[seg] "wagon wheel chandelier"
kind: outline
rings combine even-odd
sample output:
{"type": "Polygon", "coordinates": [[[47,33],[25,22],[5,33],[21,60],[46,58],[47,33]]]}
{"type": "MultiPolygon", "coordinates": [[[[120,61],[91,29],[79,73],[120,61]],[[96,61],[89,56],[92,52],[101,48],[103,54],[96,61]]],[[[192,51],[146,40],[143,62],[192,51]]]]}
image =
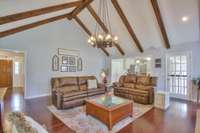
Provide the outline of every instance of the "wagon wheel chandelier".
{"type": "Polygon", "coordinates": [[[98,14],[102,21],[105,25],[106,26],[108,27],[108,33],[103,32],[101,29],[101,28],[97,22],[96,23],[94,33],[89,37],[88,42],[88,43],[94,47],[101,48],[112,47],[116,44],[118,43],[118,37],[112,34],[111,26],[110,21],[109,15],[108,6],[107,0],[99,0],[98,14]]]}

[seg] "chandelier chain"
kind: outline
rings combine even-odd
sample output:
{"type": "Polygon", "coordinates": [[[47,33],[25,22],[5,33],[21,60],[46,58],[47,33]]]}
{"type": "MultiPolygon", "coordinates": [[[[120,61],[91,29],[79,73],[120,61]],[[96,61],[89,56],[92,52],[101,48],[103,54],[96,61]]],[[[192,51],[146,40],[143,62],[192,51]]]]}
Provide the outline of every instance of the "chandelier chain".
{"type": "Polygon", "coordinates": [[[89,43],[93,46],[98,48],[102,48],[111,47],[115,45],[118,41],[118,37],[113,35],[112,32],[111,28],[110,17],[108,5],[107,0],[99,0],[98,15],[99,17],[107,28],[108,31],[102,31],[102,29],[99,23],[96,20],[95,28],[94,32],[88,40],[88,44],[89,43]]]}

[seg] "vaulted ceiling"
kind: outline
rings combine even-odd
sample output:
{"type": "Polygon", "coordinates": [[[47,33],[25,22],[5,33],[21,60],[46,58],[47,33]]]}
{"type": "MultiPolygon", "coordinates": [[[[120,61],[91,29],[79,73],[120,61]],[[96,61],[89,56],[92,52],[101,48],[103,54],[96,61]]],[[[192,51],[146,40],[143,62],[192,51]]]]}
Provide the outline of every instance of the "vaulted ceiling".
{"type": "MultiPolygon", "coordinates": [[[[199,35],[200,25],[200,15],[199,0],[109,0],[109,10],[112,30],[119,38],[119,46],[112,48],[102,49],[106,55],[131,55],[131,53],[141,52],[149,49],[150,48],[155,48],[159,47],[168,48],[176,45],[199,41],[200,33],[199,35]]],[[[26,30],[30,30],[38,26],[62,19],[67,18],[77,24],[77,28],[80,28],[86,36],[91,34],[94,30],[95,24],[98,19],[97,15],[95,19],[94,13],[97,12],[98,6],[98,0],[55,0],[57,1],[49,0],[14,0],[0,0],[0,37],[3,37],[26,30]],[[53,7],[48,9],[38,10],[35,12],[30,12],[27,14],[16,17],[10,15],[37,9],[45,8],[46,7],[53,7]],[[20,29],[16,27],[23,27],[23,30],[20,29]],[[84,6],[90,4],[89,8],[84,6]],[[78,10],[73,14],[74,9],[78,10]],[[23,25],[29,25],[28,28],[23,25]],[[61,6],[54,7],[57,5],[63,5],[61,6]],[[10,16],[6,20],[6,16],[10,16]],[[92,14],[91,7],[93,10],[93,14],[92,14]],[[30,25],[30,24],[35,23],[37,24],[30,25]],[[72,3],[67,5],[66,3],[72,3]]]]}

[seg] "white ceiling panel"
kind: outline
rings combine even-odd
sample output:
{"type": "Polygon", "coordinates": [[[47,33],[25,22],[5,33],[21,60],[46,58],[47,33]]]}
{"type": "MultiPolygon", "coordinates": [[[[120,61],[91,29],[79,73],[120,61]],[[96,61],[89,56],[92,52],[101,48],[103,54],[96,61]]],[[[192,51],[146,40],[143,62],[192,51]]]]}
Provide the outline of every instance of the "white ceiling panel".
{"type": "Polygon", "coordinates": [[[119,1],[119,3],[121,6],[121,7],[128,19],[137,37],[141,43],[141,44],[144,49],[144,50],[150,48],[151,46],[158,47],[162,46],[162,37],[161,39],[159,28],[156,20],[155,17],[152,6],[151,5],[150,0],[126,0],[126,2],[122,1],[119,1]]]}
{"type": "Polygon", "coordinates": [[[181,44],[189,42],[194,42],[199,40],[199,0],[159,0],[159,4],[161,11],[165,24],[166,28],[171,44],[175,45],[176,44],[181,44]],[[182,19],[183,16],[188,17],[188,21],[187,22],[183,22],[182,19]]]}

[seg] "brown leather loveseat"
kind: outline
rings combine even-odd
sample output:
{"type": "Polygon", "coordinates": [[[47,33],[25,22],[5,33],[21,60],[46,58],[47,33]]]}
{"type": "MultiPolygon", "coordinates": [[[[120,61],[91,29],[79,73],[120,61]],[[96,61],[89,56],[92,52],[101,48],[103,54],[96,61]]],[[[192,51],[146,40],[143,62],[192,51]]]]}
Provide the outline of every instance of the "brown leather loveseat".
{"type": "Polygon", "coordinates": [[[156,84],[157,79],[156,77],[144,76],[128,75],[124,75],[120,77],[119,82],[113,84],[114,88],[114,94],[117,96],[119,96],[134,100],[136,102],[144,104],[152,104],[154,99],[154,87],[156,84]]]}
{"type": "Polygon", "coordinates": [[[85,103],[85,99],[86,99],[91,96],[103,94],[105,93],[105,87],[97,82],[97,88],[88,89],[87,81],[90,80],[97,80],[95,76],[83,76],[81,77],[59,77],[53,78],[51,79],[52,93],[52,99],[53,105],[54,105],[59,109],[64,109],[73,107],[77,106],[82,105],[85,103]]]}

